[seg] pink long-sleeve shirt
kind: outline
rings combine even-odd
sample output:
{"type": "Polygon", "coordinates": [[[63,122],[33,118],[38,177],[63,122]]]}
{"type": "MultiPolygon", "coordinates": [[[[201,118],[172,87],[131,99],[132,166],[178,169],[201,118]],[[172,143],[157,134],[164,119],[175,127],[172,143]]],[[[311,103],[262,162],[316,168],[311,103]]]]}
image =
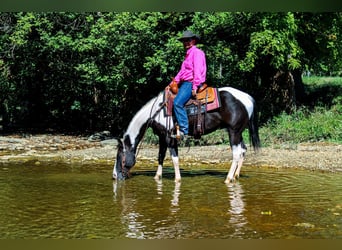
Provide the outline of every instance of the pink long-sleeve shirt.
{"type": "Polygon", "coordinates": [[[181,66],[181,68],[177,75],[175,76],[174,80],[178,83],[186,81],[192,82],[192,88],[193,90],[197,90],[198,86],[202,83],[206,81],[206,62],[205,53],[194,45],[195,46],[193,46],[187,50],[185,58],[181,66]]]}

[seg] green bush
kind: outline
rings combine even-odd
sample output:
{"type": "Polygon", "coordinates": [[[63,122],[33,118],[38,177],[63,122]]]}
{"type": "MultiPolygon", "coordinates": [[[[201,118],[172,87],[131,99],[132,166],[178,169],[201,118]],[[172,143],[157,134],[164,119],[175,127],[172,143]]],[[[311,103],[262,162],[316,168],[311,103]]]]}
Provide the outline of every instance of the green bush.
{"type": "Polygon", "coordinates": [[[315,107],[313,111],[311,111],[305,107],[301,108],[292,114],[283,113],[270,121],[270,122],[260,129],[261,142],[262,141],[264,145],[287,143],[314,142],[321,141],[326,141],[342,143],[342,104],[337,104],[328,109],[321,107],[315,107]]]}

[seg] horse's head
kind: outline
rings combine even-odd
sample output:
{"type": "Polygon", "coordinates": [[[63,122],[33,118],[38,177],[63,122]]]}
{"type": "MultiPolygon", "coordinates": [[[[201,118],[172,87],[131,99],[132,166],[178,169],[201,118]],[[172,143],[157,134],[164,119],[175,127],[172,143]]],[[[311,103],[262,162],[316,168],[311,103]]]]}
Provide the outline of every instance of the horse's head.
{"type": "Polygon", "coordinates": [[[117,153],[116,160],[113,171],[113,179],[120,180],[124,180],[128,178],[129,178],[130,174],[129,173],[130,170],[134,165],[136,161],[135,153],[134,149],[128,139],[128,141],[124,140],[125,141],[118,139],[118,148],[117,153]]]}

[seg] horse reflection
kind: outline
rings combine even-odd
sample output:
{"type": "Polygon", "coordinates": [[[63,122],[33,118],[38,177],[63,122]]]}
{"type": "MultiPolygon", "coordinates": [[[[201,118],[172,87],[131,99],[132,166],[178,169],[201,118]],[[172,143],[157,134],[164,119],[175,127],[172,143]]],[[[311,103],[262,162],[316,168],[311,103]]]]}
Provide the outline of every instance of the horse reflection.
{"type": "MultiPolygon", "coordinates": [[[[181,195],[180,188],[181,184],[182,183],[179,182],[175,183],[175,187],[173,192],[173,196],[171,201],[171,205],[173,205],[170,207],[178,207],[179,199],[180,193],[181,195]]],[[[172,209],[173,212],[175,212],[178,210],[176,209],[172,209]]]]}
{"type": "Polygon", "coordinates": [[[244,192],[242,186],[239,182],[235,182],[237,183],[229,184],[227,185],[228,189],[228,193],[230,201],[230,207],[228,211],[230,215],[230,217],[229,222],[230,226],[234,225],[234,230],[235,230],[232,236],[234,237],[239,236],[243,236],[243,232],[245,231],[245,227],[247,223],[247,219],[244,215],[245,207],[245,203],[243,199],[244,197],[244,192]]]}
{"type": "Polygon", "coordinates": [[[113,181],[114,202],[118,209],[118,215],[121,221],[122,233],[126,238],[143,239],[191,239],[207,237],[210,238],[243,238],[245,234],[249,229],[247,220],[245,195],[243,187],[240,181],[222,186],[218,188],[213,184],[207,188],[203,188],[204,181],[202,177],[189,178],[187,183],[175,182],[165,178],[156,181],[150,185],[146,185],[145,178],[135,178],[134,181],[128,181],[124,182],[118,181],[113,181]]]}
{"type": "Polygon", "coordinates": [[[163,193],[162,187],[163,189],[162,181],[163,180],[159,179],[157,181],[156,179],[157,188],[156,186],[157,193],[158,195],[162,195],[163,193]]]}
{"type": "Polygon", "coordinates": [[[113,185],[114,201],[119,201],[122,206],[121,214],[120,219],[121,217],[121,223],[127,227],[125,230],[125,237],[128,238],[141,239],[145,239],[145,232],[143,223],[139,220],[144,216],[135,210],[136,199],[128,195],[125,191],[125,185],[118,186],[118,183],[114,180],[113,185]]]}
{"type": "Polygon", "coordinates": [[[178,204],[180,195],[181,194],[180,189],[181,184],[172,182],[174,186],[171,197],[167,192],[163,192],[164,187],[162,180],[156,181],[156,195],[148,196],[155,201],[151,201],[150,201],[141,197],[137,192],[133,192],[130,190],[131,186],[126,182],[121,182],[113,181],[113,194],[114,202],[122,207],[120,216],[122,224],[124,228],[126,238],[143,239],[152,239],[181,238],[184,227],[180,221],[175,216],[179,208],[178,204]],[[169,209],[163,209],[166,199],[169,199],[169,209]],[[152,205],[156,202],[156,206],[152,205]],[[160,204],[159,208],[157,205],[160,204]]]}
{"type": "MultiPolygon", "coordinates": [[[[173,192],[171,203],[171,207],[176,206],[178,206],[180,193],[180,188],[181,184],[180,182],[176,182],[175,185],[173,192]]],[[[163,184],[161,179],[155,179],[157,186],[156,185],[157,194],[160,195],[159,199],[161,199],[161,195],[163,195],[163,184]]]]}

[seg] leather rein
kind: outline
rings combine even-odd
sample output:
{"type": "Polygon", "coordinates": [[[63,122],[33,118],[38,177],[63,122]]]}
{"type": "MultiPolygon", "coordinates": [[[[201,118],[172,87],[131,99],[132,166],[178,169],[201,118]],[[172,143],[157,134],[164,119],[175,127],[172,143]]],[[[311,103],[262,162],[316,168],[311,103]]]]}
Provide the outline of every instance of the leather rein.
{"type": "MultiPolygon", "coordinates": [[[[143,139],[149,126],[157,115],[161,112],[164,107],[165,105],[166,107],[166,102],[161,103],[160,106],[152,116],[152,112],[154,105],[155,105],[158,98],[157,97],[155,101],[153,104],[150,112],[150,116],[149,118],[145,129],[141,140],[143,139]]],[[[124,172],[124,168],[126,161],[126,148],[124,142],[122,142],[123,146],[123,154],[121,158],[121,170],[123,174],[124,172]]],[[[136,158],[138,154],[141,147],[141,144],[140,144],[135,155],[136,158]]]]}

